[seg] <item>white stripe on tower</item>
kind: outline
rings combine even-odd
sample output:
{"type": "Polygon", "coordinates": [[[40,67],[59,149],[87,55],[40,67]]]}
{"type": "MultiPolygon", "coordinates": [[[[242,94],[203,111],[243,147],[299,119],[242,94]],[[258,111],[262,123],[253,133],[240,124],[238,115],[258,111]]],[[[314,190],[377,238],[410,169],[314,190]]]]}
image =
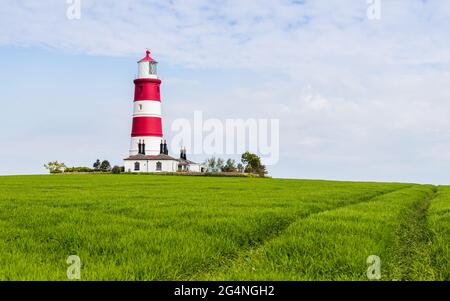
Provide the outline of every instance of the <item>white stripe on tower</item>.
{"type": "Polygon", "coordinates": [[[161,102],[159,101],[143,100],[139,100],[141,101],[135,101],[134,104],[134,110],[133,117],[140,116],[152,116],[161,118],[161,102]]]}

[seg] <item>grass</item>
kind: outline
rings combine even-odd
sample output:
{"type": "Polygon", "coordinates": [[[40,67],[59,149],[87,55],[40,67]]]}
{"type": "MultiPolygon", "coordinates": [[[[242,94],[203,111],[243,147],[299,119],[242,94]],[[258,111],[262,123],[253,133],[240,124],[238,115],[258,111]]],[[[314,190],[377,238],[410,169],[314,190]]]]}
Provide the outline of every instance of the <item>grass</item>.
{"type": "Polygon", "coordinates": [[[261,248],[242,257],[220,275],[212,275],[211,279],[282,280],[366,280],[367,258],[372,255],[380,257],[382,264],[382,280],[392,280],[393,270],[397,265],[396,258],[396,232],[402,220],[398,218],[403,209],[411,206],[427,197],[433,190],[428,186],[413,186],[382,195],[361,203],[314,214],[304,219],[300,219],[294,223],[281,235],[275,239],[270,241],[261,248]]]}
{"type": "MultiPolygon", "coordinates": [[[[410,275],[403,254],[410,238],[416,243],[410,257],[414,260],[421,250],[426,250],[432,266],[431,272],[423,275],[441,279],[448,278],[449,226],[448,207],[450,199],[450,190],[440,186],[436,196],[436,209],[432,200],[436,188],[432,186],[395,183],[368,183],[252,178],[158,176],[154,175],[58,175],[54,176],[22,176],[0,177],[0,280],[66,280],[67,256],[75,254],[82,259],[82,280],[115,280],[274,279],[280,280],[365,279],[367,255],[381,256],[384,280],[410,275]],[[415,229],[425,229],[427,240],[420,236],[414,238],[415,229]],[[417,228],[407,228],[408,221],[417,222],[417,228]],[[427,210],[430,203],[430,223],[427,210]]],[[[414,271],[417,279],[425,266],[419,260],[414,271]]]]}
{"type": "Polygon", "coordinates": [[[428,226],[427,213],[432,200],[435,198],[437,189],[433,186],[426,197],[413,200],[409,205],[402,209],[399,215],[399,224],[396,231],[396,243],[394,252],[395,256],[395,265],[392,273],[395,279],[406,280],[433,280],[437,277],[435,274],[437,270],[432,263],[432,233],[428,226]]]}
{"type": "Polygon", "coordinates": [[[433,267],[436,272],[433,280],[450,280],[450,186],[440,186],[435,197],[431,203],[429,211],[429,228],[431,232],[432,239],[432,243],[429,248],[431,248],[432,263],[433,267]]]}

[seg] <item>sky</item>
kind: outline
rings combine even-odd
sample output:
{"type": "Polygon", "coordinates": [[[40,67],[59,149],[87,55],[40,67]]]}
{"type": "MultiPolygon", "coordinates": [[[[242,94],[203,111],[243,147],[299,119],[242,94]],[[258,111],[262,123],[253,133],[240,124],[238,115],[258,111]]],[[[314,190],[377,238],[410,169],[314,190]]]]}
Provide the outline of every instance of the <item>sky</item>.
{"type": "MultiPolygon", "coordinates": [[[[196,0],[144,1],[80,0],[79,18],[75,17],[72,10],[75,0],[0,0],[0,175],[45,173],[44,163],[58,159],[70,166],[90,166],[98,157],[119,165],[128,154],[132,111],[133,81],[137,71],[137,61],[144,56],[146,48],[152,48],[152,54],[159,62],[158,73],[163,83],[161,87],[165,135],[169,141],[175,134],[170,125],[179,118],[193,119],[195,111],[202,111],[205,119],[279,119],[279,161],[267,167],[273,177],[450,184],[450,18],[450,1],[442,0],[257,0],[196,0]],[[367,14],[374,7],[372,2],[379,2],[378,18],[367,14]]],[[[194,154],[190,158],[200,162],[210,155],[194,154]]]]}

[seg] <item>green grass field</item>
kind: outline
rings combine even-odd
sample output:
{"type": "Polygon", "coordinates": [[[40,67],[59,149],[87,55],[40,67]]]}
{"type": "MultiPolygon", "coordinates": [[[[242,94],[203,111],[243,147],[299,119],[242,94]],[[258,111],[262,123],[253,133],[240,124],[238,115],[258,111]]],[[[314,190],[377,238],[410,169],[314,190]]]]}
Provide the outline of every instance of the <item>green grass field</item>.
{"type": "Polygon", "coordinates": [[[67,256],[78,255],[82,261],[81,280],[367,280],[368,258],[372,254],[381,258],[381,280],[450,280],[450,187],[394,183],[368,183],[256,178],[206,177],[141,175],[51,175],[45,176],[0,176],[0,280],[67,280],[67,256]]]}

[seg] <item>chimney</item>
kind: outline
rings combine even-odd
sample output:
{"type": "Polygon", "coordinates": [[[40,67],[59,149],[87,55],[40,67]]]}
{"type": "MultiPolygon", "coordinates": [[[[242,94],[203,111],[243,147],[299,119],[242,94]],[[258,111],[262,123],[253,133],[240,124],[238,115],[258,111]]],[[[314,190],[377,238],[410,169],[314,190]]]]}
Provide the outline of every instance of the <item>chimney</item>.
{"type": "Polygon", "coordinates": [[[160,154],[163,154],[164,152],[164,147],[163,140],[161,140],[160,147],[160,154]]]}
{"type": "Polygon", "coordinates": [[[143,139],[142,146],[142,154],[145,155],[145,142],[143,139]]]}
{"type": "Polygon", "coordinates": [[[167,155],[168,155],[168,150],[166,140],[164,140],[164,154],[167,155]]]}
{"type": "Polygon", "coordinates": [[[138,147],[138,154],[142,154],[142,147],[141,140],[139,140],[138,147]]]}

